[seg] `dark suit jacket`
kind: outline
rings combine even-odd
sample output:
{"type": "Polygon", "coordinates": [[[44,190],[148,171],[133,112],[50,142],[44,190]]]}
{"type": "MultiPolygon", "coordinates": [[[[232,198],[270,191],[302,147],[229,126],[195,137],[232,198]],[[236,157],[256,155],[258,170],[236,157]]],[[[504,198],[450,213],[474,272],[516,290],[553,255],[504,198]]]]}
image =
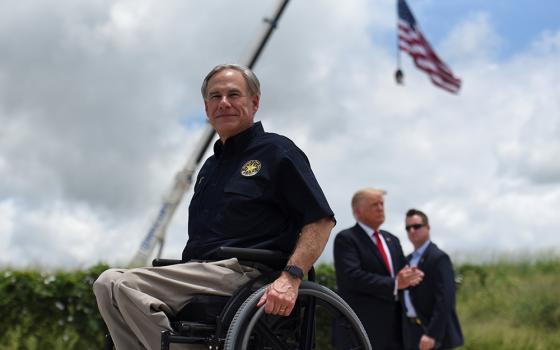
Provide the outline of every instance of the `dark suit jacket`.
{"type": "MultiPolygon", "coordinates": [[[[334,244],[334,259],[338,292],[341,297],[350,305],[361,321],[370,339],[373,349],[384,350],[392,340],[395,329],[399,324],[400,303],[396,301],[394,293],[395,282],[386,267],[376,245],[362,228],[357,224],[353,227],[342,231],[336,236],[334,244]]],[[[392,260],[392,264],[396,274],[406,263],[399,239],[387,231],[380,230],[388,246],[392,260]]],[[[334,342],[338,349],[345,339],[336,339],[336,334],[334,342]]]]}
{"type": "MultiPolygon", "coordinates": [[[[414,306],[418,316],[421,320],[423,325],[425,334],[435,339],[442,349],[449,349],[463,345],[463,336],[456,312],[455,305],[455,287],[453,267],[450,259],[448,255],[437,247],[434,243],[430,243],[425,251],[418,264],[418,268],[424,272],[424,279],[419,285],[409,288],[411,300],[414,306]]],[[[419,339],[404,339],[405,344],[412,342],[411,345],[418,344],[419,339]]],[[[411,255],[406,258],[410,259],[411,255]]]]}

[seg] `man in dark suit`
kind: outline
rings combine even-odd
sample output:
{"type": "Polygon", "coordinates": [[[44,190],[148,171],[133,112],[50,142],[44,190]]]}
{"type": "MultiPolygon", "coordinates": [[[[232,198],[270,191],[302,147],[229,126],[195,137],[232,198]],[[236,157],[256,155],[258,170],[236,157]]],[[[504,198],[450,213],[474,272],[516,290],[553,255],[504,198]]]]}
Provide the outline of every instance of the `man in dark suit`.
{"type": "Polygon", "coordinates": [[[403,315],[403,330],[405,349],[410,350],[451,349],[463,345],[463,337],[455,309],[455,288],[453,267],[449,256],[430,241],[430,227],[428,217],[421,211],[411,208],[406,215],[406,229],[408,236],[414,247],[415,251],[407,257],[411,266],[416,266],[425,273],[424,280],[418,285],[409,288],[402,292],[405,309],[403,315]]]}
{"type": "MultiPolygon", "coordinates": [[[[419,283],[422,278],[422,271],[408,267],[398,238],[390,233],[378,229],[385,220],[384,205],[384,190],[367,188],[357,192],[352,199],[353,214],[357,221],[356,225],[339,233],[334,241],[334,258],[338,293],[353,309],[362,323],[375,350],[402,350],[401,317],[401,305],[398,301],[397,291],[419,283]]],[[[333,339],[336,349],[352,349],[352,341],[342,320],[335,320],[333,339]]]]}

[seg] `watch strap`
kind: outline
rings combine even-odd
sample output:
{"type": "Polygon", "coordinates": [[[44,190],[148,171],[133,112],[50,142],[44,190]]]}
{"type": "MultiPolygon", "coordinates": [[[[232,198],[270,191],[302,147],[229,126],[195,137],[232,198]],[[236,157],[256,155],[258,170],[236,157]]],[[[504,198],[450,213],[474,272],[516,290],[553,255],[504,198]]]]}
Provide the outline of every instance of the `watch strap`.
{"type": "Polygon", "coordinates": [[[302,269],[295,265],[287,265],[284,269],[283,271],[285,271],[291,275],[296,278],[303,279],[304,275],[304,273],[302,269]]]}

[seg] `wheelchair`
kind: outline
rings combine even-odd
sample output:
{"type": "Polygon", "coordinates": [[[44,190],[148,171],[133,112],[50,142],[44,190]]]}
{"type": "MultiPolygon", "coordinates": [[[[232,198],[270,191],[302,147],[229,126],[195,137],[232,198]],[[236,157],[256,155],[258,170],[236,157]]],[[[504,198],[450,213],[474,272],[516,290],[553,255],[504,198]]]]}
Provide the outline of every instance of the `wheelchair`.
{"type": "MultiPolygon", "coordinates": [[[[262,274],[237,289],[231,297],[199,294],[194,296],[188,304],[176,315],[170,318],[172,329],[161,332],[161,350],[169,350],[172,343],[201,345],[210,350],[305,350],[316,349],[316,318],[318,308],[322,316],[327,314],[334,319],[345,321],[353,344],[352,350],[371,350],[372,348],[367,335],[361,323],[353,311],[342,298],[328,288],[315,283],[315,273],[313,267],[307,274],[308,279],[301,282],[295,307],[289,316],[278,316],[266,314],[263,308],[255,307],[267,286],[279,276],[288,259],[282,252],[257,249],[221,247],[218,254],[222,259],[236,257],[241,264],[257,268],[262,274]]],[[[180,263],[180,260],[162,259],[154,259],[152,266],[163,266],[180,263]]],[[[105,338],[105,350],[113,350],[113,343],[108,333],[105,338]]]]}

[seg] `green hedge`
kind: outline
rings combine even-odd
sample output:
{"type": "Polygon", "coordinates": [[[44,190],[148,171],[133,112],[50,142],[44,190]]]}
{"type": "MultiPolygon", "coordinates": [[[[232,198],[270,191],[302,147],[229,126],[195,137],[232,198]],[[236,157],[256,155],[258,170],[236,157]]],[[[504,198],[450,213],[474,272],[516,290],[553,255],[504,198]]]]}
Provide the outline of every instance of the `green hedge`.
{"type": "MultiPolygon", "coordinates": [[[[27,349],[31,350],[56,349],[64,350],[73,349],[102,349],[106,328],[99,314],[92,290],[93,282],[108,266],[103,263],[83,271],[68,272],[64,271],[47,273],[30,270],[15,270],[11,269],[0,271],[0,350],[27,349]]],[[[321,265],[317,270],[317,278],[320,283],[333,288],[335,284],[334,271],[331,265],[321,265]]],[[[330,323],[319,321],[320,343],[327,347],[330,323]]]]}
{"type": "Polygon", "coordinates": [[[108,269],[108,265],[98,265],[84,271],[47,273],[28,270],[5,270],[0,272],[0,349],[65,349],[101,349],[105,330],[105,326],[98,312],[91,285],[103,270],[108,269]]]}
{"type": "MultiPolygon", "coordinates": [[[[531,349],[560,349],[560,300],[560,259],[544,259],[536,262],[506,262],[480,265],[466,264],[456,267],[457,278],[460,282],[457,295],[457,306],[466,340],[464,349],[522,350],[531,349]]],[[[98,313],[91,287],[94,281],[108,266],[101,264],[83,271],[46,273],[29,270],[4,269],[0,273],[0,350],[87,349],[102,349],[105,326],[98,313]]],[[[319,313],[317,320],[317,349],[325,350],[330,348],[330,320],[319,313]]],[[[323,264],[317,267],[317,281],[333,290],[335,286],[334,268],[329,264],[323,264]]]]}

